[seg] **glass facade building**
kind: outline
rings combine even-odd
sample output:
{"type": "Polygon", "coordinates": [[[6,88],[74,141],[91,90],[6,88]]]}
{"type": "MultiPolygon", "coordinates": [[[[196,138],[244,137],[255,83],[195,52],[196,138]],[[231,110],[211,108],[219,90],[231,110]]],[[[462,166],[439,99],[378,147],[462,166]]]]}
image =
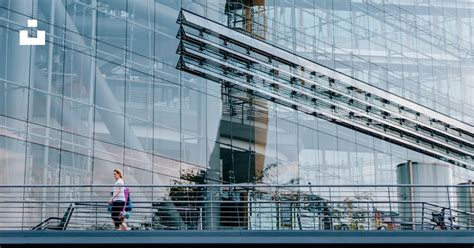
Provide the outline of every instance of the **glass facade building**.
{"type": "Polygon", "coordinates": [[[344,184],[397,184],[397,165],[408,162],[449,164],[453,170],[452,184],[459,184],[474,179],[474,30],[474,2],[430,0],[244,0],[238,1],[226,0],[5,0],[0,2],[0,173],[0,184],[110,184],[112,168],[123,168],[129,184],[170,184],[189,181],[190,175],[203,175],[204,183],[247,183],[319,185],[344,184]],[[27,28],[27,19],[38,19],[38,30],[46,30],[46,46],[20,46],[18,32],[27,28]],[[302,109],[303,100],[328,103],[302,109]],[[364,102],[364,112],[350,110],[359,106],[353,102],[364,102]],[[345,93],[334,93],[335,85],[344,86],[345,93]],[[337,114],[347,109],[350,121],[337,114]],[[344,103],[341,95],[355,98],[344,103]],[[289,71],[286,84],[280,76],[289,71]],[[364,125],[353,123],[356,118],[363,119],[364,125]],[[316,83],[313,89],[305,79],[316,83]],[[258,85],[274,87],[267,91],[258,85]],[[257,44],[251,48],[244,40],[257,44]],[[283,88],[288,89],[288,96],[284,96],[283,88]],[[406,109],[414,110],[411,118],[406,109]],[[316,91],[324,86],[326,91],[316,91]],[[320,109],[311,113],[310,108],[320,109]]]}

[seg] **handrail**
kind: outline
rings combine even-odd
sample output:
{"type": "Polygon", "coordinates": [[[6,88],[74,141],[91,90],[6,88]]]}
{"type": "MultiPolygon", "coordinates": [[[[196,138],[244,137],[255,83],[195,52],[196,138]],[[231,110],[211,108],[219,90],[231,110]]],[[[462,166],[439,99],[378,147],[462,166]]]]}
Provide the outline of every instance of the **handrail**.
{"type": "Polygon", "coordinates": [[[66,210],[65,209],[64,215],[62,218],[56,217],[49,217],[31,229],[34,230],[42,230],[46,229],[61,230],[66,230],[72,215],[74,211],[74,207],[72,202],[66,210]],[[59,222],[56,226],[52,227],[49,226],[50,222],[50,220],[58,220],[59,222]]]}
{"type": "MultiPolygon", "coordinates": [[[[365,187],[375,187],[379,188],[386,187],[419,187],[440,188],[444,187],[461,188],[472,188],[474,185],[464,184],[460,185],[438,184],[419,184],[415,185],[407,184],[336,184],[316,185],[318,184],[299,185],[295,184],[291,185],[271,184],[258,184],[244,183],[242,184],[127,184],[126,187],[151,187],[155,188],[166,187],[207,187],[207,188],[211,187],[228,188],[233,187],[237,188],[240,187],[244,188],[265,187],[292,188],[323,188],[334,187],[341,188],[350,187],[354,188],[365,187]]],[[[19,184],[0,184],[0,188],[50,188],[59,187],[63,188],[78,187],[114,187],[114,184],[96,184],[92,185],[88,184],[49,184],[33,184],[29,185],[19,184]]]]}

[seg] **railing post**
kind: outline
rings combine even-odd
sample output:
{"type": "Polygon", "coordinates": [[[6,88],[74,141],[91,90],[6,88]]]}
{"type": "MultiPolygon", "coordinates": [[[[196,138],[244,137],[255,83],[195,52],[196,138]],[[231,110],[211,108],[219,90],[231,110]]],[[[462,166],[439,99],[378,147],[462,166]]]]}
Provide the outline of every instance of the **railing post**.
{"type": "Polygon", "coordinates": [[[467,225],[467,229],[470,230],[470,225],[472,221],[472,214],[470,213],[472,210],[472,204],[473,202],[471,196],[472,195],[471,193],[473,189],[472,183],[470,180],[469,183],[467,187],[467,189],[469,201],[467,205],[468,208],[467,211],[466,215],[468,215],[468,218],[466,218],[468,223],[467,225]]]}
{"type": "MultiPolygon", "coordinates": [[[[95,213],[95,228],[97,231],[98,225],[98,210],[96,206],[95,213]]],[[[89,196],[90,202],[94,202],[92,201],[93,191],[93,186],[90,187],[90,192],[89,196]]],[[[93,209],[92,206],[91,204],[91,209],[93,209]]],[[[85,193],[84,195],[86,195],[85,193]]],[[[107,207],[108,209],[108,206],[107,207]]]]}
{"type": "MultiPolygon", "coordinates": [[[[150,218],[150,228],[153,229],[154,223],[153,205],[153,203],[155,200],[155,187],[153,186],[151,186],[151,193],[152,191],[150,206],[150,210],[149,214],[150,218]]],[[[171,192],[171,189],[169,189],[170,191],[168,192],[171,192]]],[[[143,227],[146,228],[146,227],[147,226],[143,227]]],[[[160,189],[159,187],[158,189],[160,189]]]]}
{"type": "Polygon", "coordinates": [[[370,208],[370,203],[368,199],[367,204],[367,230],[370,230],[371,229],[370,224],[371,213],[370,208]]]}
{"type": "Polygon", "coordinates": [[[450,223],[450,227],[452,231],[453,228],[453,221],[452,208],[451,203],[450,194],[449,190],[450,192],[449,186],[446,186],[447,193],[448,203],[449,211],[450,217],[449,215],[450,223]]]}
{"type": "Polygon", "coordinates": [[[275,197],[276,213],[276,230],[279,230],[280,228],[280,200],[278,195],[279,191],[278,193],[278,188],[277,188],[275,193],[275,197]]]}
{"type": "Polygon", "coordinates": [[[415,216],[414,193],[414,188],[413,169],[413,164],[411,160],[408,160],[408,166],[409,172],[410,178],[409,176],[410,192],[410,198],[411,214],[412,230],[415,230],[416,228],[415,220],[416,220],[415,216]]]}
{"type": "Polygon", "coordinates": [[[273,204],[273,193],[271,185],[269,188],[270,204],[269,208],[270,214],[270,218],[271,230],[273,230],[273,210],[274,212],[273,207],[274,209],[273,204]]]}
{"type": "Polygon", "coordinates": [[[202,207],[199,207],[199,217],[198,226],[198,230],[203,230],[203,220],[202,207]]]}
{"type": "Polygon", "coordinates": [[[424,221],[425,215],[424,217],[425,211],[424,212],[425,208],[425,202],[422,202],[422,214],[421,218],[422,222],[421,225],[421,229],[424,230],[424,221]]]}
{"type": "MultiPolygon", "coordinates": [[[[327,217],[323,217],[323,221],[325,218],[327,222],[328,220],[328,223],[324,223],[324,220],[323,223],[323,229],[328,230],[332,230],[334,225],[333,224],[334,219],[333,218],[333,213],[334,205],[332,199],[332,195],[331,188],[329,185],[328,189],[329,199],[330,205],[326,208],[328,208],[327,215],[327,217]]],[[[341,191],[340,187],[339,189],[339,193],[341,191]]],[[[323,216],[324,214],[324,209],[323,211],[323,216]]]]}
{"type": "Polygon", "coordinates": [[[209,218],[210,222],[210,229],[213,230],[214,230],[214,212],[214,193],[214,189],[212,186],[209,194],[210,196],[210,214],[211,218],[209,218]]]}
{"type": "Polygon", "coordinates": [[[389,203],[389,209],[391,215],[392,212],[392,208],[391,199],[391,195],[390,186],[387,186],[388,195],[389,203]]]}
{"type": "Polygon", "coordinates": [[[251,196],[251,192],[247,189],[247,200],[246,204],[247,212],[247,230],[252,230],[252,220],[251,218],[252,214],[252,210],[251,205],[252,207],[251,199],[250,194],[251,196]]]}

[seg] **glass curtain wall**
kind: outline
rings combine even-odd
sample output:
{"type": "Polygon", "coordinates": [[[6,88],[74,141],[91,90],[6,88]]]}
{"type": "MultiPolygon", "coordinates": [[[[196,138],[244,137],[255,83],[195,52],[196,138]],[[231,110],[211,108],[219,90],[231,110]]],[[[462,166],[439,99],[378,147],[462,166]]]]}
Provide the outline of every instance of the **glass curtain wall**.
{"type": "MultiPolygon", "coordinates": [[[[257,1],[229,0],[226,2],[247,4],[251,10],[245,16],[247,21],[254,24],[265,23],[265,29],[258,36],[281,48],[286,49],[387,91],[398,95],[470,124],[474,125],[474,101],[472,95],[474,91],[472,80],[472,43],[473,3],[468,1],[412,0],[341,1],[337,0],[273,0],[257,1]]],[[[235,7],[229,9],[231,17],[240,11],[235,7]]],[[[209,1],[207,7],[216,10],[220,8],[209,1]]],[[[231,27],[238,25],[233,22],[229,22],[231,27]]]]}
{"type": "MultiPolygon", "coordinates": [[[[0,184],[112,184],[112,168],[123,168],[128,184],[170,184],[186,181],[190,175],[204,175],[204,183],[261,183],[285,185],[292,184],[383,184],[396,183],[396,165],[410,160],[420,162],[442,162],[401,146],[335,124],[235,89],[177,70],[177,21],[179,9],[183,8],[229,26],[229,1],[77,0],[0,1],[0,173],[0,184]],[[18,31],[26,28],[27,19],[38,19],[38,29],[46,31],[46,46],[19,46],[18,31]]],[[[471,60],[474,4],[462,1],[406,1],[398,0],[372,1],[336,1],[256,0],[242,2],[252,9],[257,24],[242,29],[246,32],[258,32],[258,38],[311,59],[339,71],[468,123],[474,124],[474,79],[471,60]]],[[[455,167],[455,184],[474,178],[473,172],[455,167]]],[[[49,192],[53,200],[57,192],[49,192]]]]}

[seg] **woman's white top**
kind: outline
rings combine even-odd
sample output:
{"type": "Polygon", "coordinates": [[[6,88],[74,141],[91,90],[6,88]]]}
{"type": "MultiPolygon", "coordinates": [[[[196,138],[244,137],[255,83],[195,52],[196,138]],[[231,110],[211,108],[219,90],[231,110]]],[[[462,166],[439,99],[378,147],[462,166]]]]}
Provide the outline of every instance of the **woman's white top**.
{"type": "Polygon", "coordinates": [[[115,183],[113,189],[113,195],[115,195],[118,189],[120,189],[120,193],[112,200],[114,201],[125,201],[125,195],[124,193],[125,187],[121,187],[118,185],[124,185],[124,183],[123,179],[119,178],[115,183]]]}

